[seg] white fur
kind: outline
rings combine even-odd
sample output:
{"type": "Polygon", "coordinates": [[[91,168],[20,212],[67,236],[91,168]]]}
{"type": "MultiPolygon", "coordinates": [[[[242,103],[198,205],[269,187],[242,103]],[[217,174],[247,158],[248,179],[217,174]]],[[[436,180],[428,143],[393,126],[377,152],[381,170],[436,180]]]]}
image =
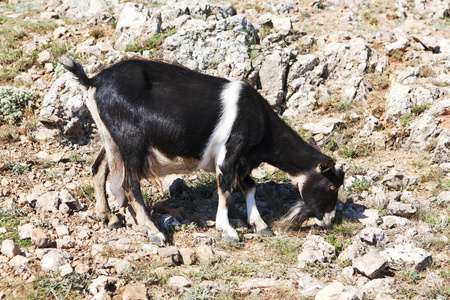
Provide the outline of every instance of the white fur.
{"type": "Polygon", "coordinates": [[[253,225],[254,225],[261,220],[261,217],[257,208],[255,198],[255,188],[253,188],[249,193],[246,198],[247,212],[247,220],[248,224],[253,225]]]}
{"type": "Polygon", "coordinates": [[[307,175],[303,174],[302,174],[295,176],[291,177],[291,179],[297,186],[299,190],[300,194],[301,194],[305,183],[307,179],[307,175]]]}
{"type": "Polygon", "coordinates": [[[225,145],[229,138],[238,112],[238,102],[242,88],[242,83],[238,81],[232,81],[227,83],[221,93],[220,99],[221,101],[221,116],[213,132],[203,153],[201,161],[199,165],[199,169],[209,169],[212,163],[215,165],[221,166],[226,156],[226,149],[225,145]]]}
{"type": "Polygon", "coordinates": [[[330,226],[335,217],[335,213],[336,213],[335,209],[332,211],[324,214],[323,220],[319,220],[316,218],[314,218],[315,222],[318,226],[330,226]]]}

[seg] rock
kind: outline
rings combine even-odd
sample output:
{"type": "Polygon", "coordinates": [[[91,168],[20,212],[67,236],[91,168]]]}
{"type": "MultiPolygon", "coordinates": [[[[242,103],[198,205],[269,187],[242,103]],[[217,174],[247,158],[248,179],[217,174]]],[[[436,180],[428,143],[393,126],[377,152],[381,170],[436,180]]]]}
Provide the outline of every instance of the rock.
{"type": "Polygon", "coordinates": [[[450,13],[450,3],[444,0],[433,0],[435,1],[431,1],[428,7],[429,11],[431,11],[430,16],[434,19],[444,19],[445,17],[449,17],[450,13]]]}
{"type": "Polygon", "coordinates": [[[363,229],[359,234],[359,237],[361,241],[370,245],[374,246],[378,248],[383,248],[389,243],[389,239],[383,230],[379,228],[373,227],[363,229]]]}
{"type": "Polygon", "coordinates": [[[390,202],[387,208],[387,213],[393,215],[406,217],[411,216],[415,214],[417,210],[416,206],[409,204],[398,202],[390,202]]]}
{"type": "Polygon", "coordinates": [[[378,223],[382,221],[380,219],[379,217],[378,210],[376,209],[367,209],[362,212],[358,213],[356,216],[357,219],[366,226],[377,226],[378,223]]]}
{"type": "Polygon", "coordinates": [[[51,251],[44,255],[42,259],[41,260],[41,267],[43,271],[48,272],[52,272],[56,271],[59,267],[68,263],[69,263],[69,259],[70,255],[68,253],[62,252],[58,250],[51,250],[51,251]]]}
{"type": "Polygon", "coordinates": [[[47,50],[45,50],[38,54],[37,61],[40,64],[44,65],[46,63],[52,62],[52,54],[47,50]]]}
{"type": "Polygon", "coordinates": [[[321,290],[325,287],[325,284],[316,279],[311,277],[309,274],[305,273],[300,273],[299,276],[298,282],[299,288],[300,293],[305,297],[309,297],[309,298],[313,297],[321,290]]]}
{"type": "Polygon", "coordinates": [[[67,275],[72,274],[74,270],[73,269],[70,264],[70,263],[63,265],[59,267],[58,268],[59,272],[62,277],[65,277],[67,275]]]}
{"type": "MultiPolygon", "coordinates": [[[[450,99],[445,99],[440,101],[434,102],[432,106],[421,115],[419,119],[410,124],[411,132],[404,145],[408,148],[412,146],[421,150],[425,150],[428,146],[428,142],[432,139],[438,149],[439,145],[445,148],[450,140],[450,125],[447,116],[450,111],[450,99]]],[[[437,163],[449,162],[450,156],[447,151],[447,156],[442,157],[441,161],[437,161],[437,163]]],[[[436,152],[437,149],[433,151],[436,152]]]]}
{"type": "Polygon", "coordinates": [[[368,82],[363,78],[365,77],[354,77],[349,80],[346,87],[344,91],[343,100],[349,102],[356,101],[360,102],[364,100],[368,97],[370,91],[372,91],[372,87],[369,82],[368,82]]]}
{"type": "Polygon", "coordinates": [[[441,93],[439,89],[431,86],[425,87],[417,86],[419,87],[414,87],[398,84],[391,87],[386,101],[386,117],[389,122],[393,123],[398,122],[407,115],[412,113],[412,109],[433,103],[434,100],[438,99],[441,93]]]}
{"type": "Polygon", "coordinates": [[[55,191],[51,191],[53,192],[48,192],[41,195],[37,198],[36,203],[36,209],[42,212],[48,212],[53,213],[57,211],[59,206],[60,201],[59,197],[59,193],[55,191]]]}
{"type": "Polygon", "coordinates": [[[1,247],[1,253],[6,256],[10,258],[12,258],[21,253],[21,251],[18,245],[15,244],[13,240],[12,240],[7,239],[3,240],[1,247]]]}
{"type": "Polygon", "coordinates": [[[343,124],[343,120],[336,118],[322,118],[316,123],[309,123],[304,125],[303,128],[310,131],[313,135],[318,134],[329,134],[335,130],[338,126],[343,124]]]}
{"type": "Polygon", "coordinates": [[[41,111],[39,115],[39,121],[46,126],[55,126],[62,132],[63,136],[74,143],[81,143],[86,141],[91,129],[89,125],[93,122],[90,114],[85,104],[87,100],[87,89],[83,86],[69,73],[66,73],[57,79],[43,99],[41,111]]]}
{"type": "Polygon", "coordinates": [[[406,267],[410,267],[418,271],[419,271],[427,267],[427,265],[431,263],[432,257],[430,253],[423,249],[415,247],[409,244],[405,244],[401,245],[395,245],[394,248],[388,248],[379,253],[387,259],[389,263],[389,267],[396,270],[400,270],[406,267]]]}
{"type": "Polygon", "coordinates": [[[389,44],[385,46],[385,51],[390,54],[396,51],[403,52],[407,51],[406,50],[410,45],[410,43],[408,39],[402,38],[397,41],[393,43],[389,44]]]}
{"type": "Polygon", "coordinates": [[[216,244],[217,243],[215,238],[208,234],[204,233],[194,233],[194,240],[193,245],[195,246],[199,246],[206,245],[215,246],[216,244]]]}
{"type": "Polygon", "coordinates": [[[192,285],[191,283],[186,277],[182,276],[174,276],[170,278],[169,277],[168,284],[169,287],[177,292],[182,292],[184,288],[190,287],[192,285]]]}
{"type": "Polygon", "coordinates": [[[259,77],[262,89],[260,92],[269,102],[271,106],[276,106],[280,104],[284,101],[285,97],[283,89],[284,85],[286,81],[289,59],[290,55],[290,50],[284,49],[280,51],[272,51],[272,53],[264,57],[261,67],[259,71],[259,77]]]}
{"type": "Polygon", "coordinates": [[[336,255],[334,247],[323,239],[323,237],[315,235],[311,235],[307,237],[305,242],[302,247],[302,252],[298,256],[299,266],[302,267],[307,263],[312,262],[331,262],[332,258],[336,255]]]}
{"type": "Polygon", "coordinates": [[[432,288],[441,288],[443,285],[443,281],[441,277],[435,273],[433,272],[429,272],[431,273],[428,273],[425,279],[426,284],[432,288]]]}
{"type": "Polygon", "coordinates": [[[175,227],[183,225],[179,222],[179,221],[169,214],[166,214],[161,217],[161,223],[164,227],[165,229],[170,231],[175,229],[175,227]]]}
{"type": "Polygon", "coordinates": [[[450,203],[450,191],[443,191],[439,193],[437,197],[437,201],[440,203],[450,203]]]}
{"type": "Polygon", "coordinates": [[[417,178],[406,175],[396,170],[392,169],[388,174],[384,176],[381,182],[381,183],[389,188],[398,190],[401,188],[407,188],[412,187],[412,186],[417,184],[417,178]]]}
{"type": "Polygon", "coordinates": [[[82,46],[77,47],[76,52],[74,52],[78,55],[83,56],[98,56],[100,55],[102,51],[101,50],[98,46],[94,46],[80,45],[82,46]]]}
{"type": "Polygon", "coordinates": [[[67,226],[63,225],[61,226],[56,226],[55,229],[58,236],[61,237],[65,236],[70,234],[69,229],[67,226]]]}
{"type": "Polygon", "coordinates": [[[172,247],[167,247],[159,249],[159,256],[160,260],[166,263],[180,264],[181,262],[181,256],[177,247],[171,246],[172,247]]]}
{"type": "Polygon", "coordinates": [[[61,239],[57,239],[56,241],[56,245],[58,249],[67,249],[74,248],[75,246],[75,240],[68,236],[65,236],[61,239]]]}
{"type": "Polygon", "coordinates": [[[195,251],[189,248],[181,248],[180,250],[179,248],[180,256],[181,254],[183,264],[188,265],[192,265],[195,261],[195,251]]]}
{"type": "Polygon", "coordinates": [[[197,255],[197,257],[200,263],[204,265],[208,265],[218,260],[218,257],[215,252],[211,247],[207,245],[203,245],[196,248],[195,251],[197,255]]]}
{"type": "Polygon", "coordinates": [[[411,223],[408,219],[395,216],[385,216],[383,217],[382,218],[382,228],[389,229],[395,228],[396,227],[403,226],[407,225],[411,223]]]}
{"type": "Polygon", "coordinates": [[[51,240],[49,236],[40,228],[33,228],[31,232],[31,242],[40,248],[45,248],[51,246],[53,242],[51,240]]]}
{"type": "Polygon", "coordinates": [[[377,251],[373,250],[361,257],[357,257],[353,262],[353,267],[359,272],[371,279],[379,275],[382,270],[387,266],[387,262],[386,258],[380,255],[377,251]]]}
{"type": "Polygon", "coordinates": [[[148,299],[147,294],[147,290],[144,284],[138,285],[129,284],[125,286],[125,290],[123,294],[123,300],[144,300],[148,299]]]}
{"type": "Polygon", "coordinates": [[[46,12],[41,12],[40,15],[40,19],[44,20],[47,19],[59,19],[59,15],[57,13],[48,11],[44,11],[46,12]]]}
{"type": "Polygon", "coordinates": [[[101,275],[97,278],[92,281],[88,288],[89,292],[93,295],[96,295],[100,293],[105,293],[112,289],[113,286],[118,282],[118,278],[101,275]]]}
{"type": "Polygon", "coordinates": [[[30,259],[24,256],[20,255],[17,255],[15,256],[9,260],[8,265],[12,268],[14,268],[16,272],[20,273],[26,270],[30,261],[30,259]]]}
{"type": "Polygon", "coordinates": [[[361,243],[362,242],[355,241],[345,249],[339,254],[338,258],[340,261],[344,261],[348,260],[352,261],[358,257],[363,256],[366,252],[366,246],[361,243]]]}
{"type": "Polygon", "coordinates": [[[195,19],[187,21],[182,30],[178,30],[175,34],[166,38],[162,46],[164,50],[164,58],[168,60],[174,60],[191,69],[197,69],[208,73],[208,74],[237,79],[242,79],[251,69],[251,61],[248,55],[249,50],[249,46],[256,43],[257,37],[256,30],[250,22],[242,16],[237,15],[222,20],[206,22],[195,19]],[[215,68],[210,68],[212,64],[215,68]]]}
{"type": "Polygon", "coordinates": [[[93,17],[99,17],[102,13],[115,8],[118,7],[119,1],[117,0],[64,0],[62,7],[66,12],[66,16],[71,18],[80,19],[90,19],[93,17]]]}
{"type": "Polygon", "coordinates": [[[277,280],[270,278],[252,278],[239,283],[239,289],[244,290],[248,290],[258,288],[268,288],[278,286],[280,286],[280,282],[277,280]]]}
{"type": "Polygon", "coordinates": [[[26,239],[31,238],[31,231],[33,230],[34,226],[32,223],[28,223],[18,227],[18,230],[20,239],[26,239]]]}
{"type": "Polygon", "coordinates": [[[355,287],[349,286],[345,286],[339,282],[334,282],[323,289],[317,293],[315,299],[318,300],[328,300],[349,299],[362,299],[365,297],[365,293],[359,290],[355,287]]]}
{"type": "Polygon", "coordinates": [[[123,259],[111,258],[109,259],[108,260],[107,265],[113,266],[118,274],[121,275],[131,271],[132,270],[132,266],[130,262],[126,260],[123,259]]]}
{"type": "Polygon", "coordinates": [[[65,37],[64,36],[68,31],[69,30],[65,27],[62,26],[57,28],[53,31],[53,39],[55,40],[61,37],[65,37]]]}
{"type": "Polygon", "coordinates": [[[432,37],[422,36],[412,36],[413,40],[423,45],[425,49],[425,50],[432,51],[434,52],[439,50],[440,47],[436,39],[432,37]]]}
{"type": "Polygon", "coordinates": [[[361,290],[367,294],[376,295],[375,299],[393,299],[384,295],[385,294],[392,294],[393,292],[391,286],[395,284],[395,279],[393,278],[377,278],[379,279],[374,279],[364,284],[361,290]]]}

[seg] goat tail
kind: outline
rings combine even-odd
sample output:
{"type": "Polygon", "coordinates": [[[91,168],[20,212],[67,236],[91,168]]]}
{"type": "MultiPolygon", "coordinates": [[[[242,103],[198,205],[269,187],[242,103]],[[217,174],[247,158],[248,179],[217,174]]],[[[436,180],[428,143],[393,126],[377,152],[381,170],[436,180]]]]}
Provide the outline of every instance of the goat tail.
{"type": "Polygon", "coordinates": [[[87,87],[90,87],[94,85],[92,79],[87,76],[81,64],[70,58],[66,57],[64,57],[58,62],[60,63],[70,72],[75,75],[80,83],[87,87]]]}

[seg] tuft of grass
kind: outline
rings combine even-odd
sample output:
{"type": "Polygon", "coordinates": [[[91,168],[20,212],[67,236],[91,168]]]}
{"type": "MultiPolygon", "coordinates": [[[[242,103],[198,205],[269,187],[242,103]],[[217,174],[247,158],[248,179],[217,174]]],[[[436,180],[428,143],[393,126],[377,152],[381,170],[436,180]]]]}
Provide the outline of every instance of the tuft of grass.
{"type": "Polygon", "coordinates": [[[89,34],[91,34],[89,35],[95,39],[98,39],[104,37],[106,34],[103,28],[101,27],[96,27],[92,28],[89,34]]]}
{"type": "Polygon", "coordinates": [[[35,299],[44,299],[48,298],[63,299],[68,299],[78,298],[82,296],[82,295],[87,296],[85,295],[91,281],[91,275],[85,274],[72,273],[64,277],[58,275],[50,278],[46,277],[42,277],[37,280],[35,286],[34,285],[35,291],[35,299]]]}
{"type": "Polygon", "coordinates": [[[139,40],[132,44],[127,45],[125,49],[125,51],[134,52],[138,52],[142,54],[145,51],[149,51],[152,53],[153,49],[154,49],[162,45],[166,38],[175,34],[176,33],[176,29],[171,29],[171,30],[164,32],[158,33],[154,35],[149,39],[145,40],[146,41],[139,40]]]}
{"type": "Polygon", "coordinates": [[[214,192],[216,191],[217,187],[216,178],[215,174],[209,173],[202,173],[199,177],[199,179],[191,182],[190,185],[191,190],[192,188],[192,197],[195,199],[206,199],[211,198],[214,192]]]}
{"type": "Polygon", "coordinates": [[[33,245],[30,239],[20,239],[18,229],[19,224],[20,226],[20,218],[25,215],[21,208],[13,207],[12,209],[6,210],[0,209],[0,227],[6,228],[6,233],[0,235],[0,244],[7,239],[13,240],[19,247],[28,247],[33,245]]]}
{"type": "Polygon", "coordinates": [[[341,252],[351,244],[351,239],[348,239],[342,242],[341,241],[336,235],[337,234],[333,233],[324,237],[325,240],[332,245],[335,249],[336,255],[339,255],[340,251],[341,252]]]}
{"type": "Polygon", "coordinates": [[[345,145],[341,145],[339,149],[339,153],[343,156],[347,158],[355,158],[357,155],[357,153],[355,149],[350,148],[345,145]]]}
{"type": "Polygon", "coordinates": [[[412,284],[418,283],[417,282],[420,278],[421,277],[420,274],[408,268],[402,271],[402,277],[403,281],[405,281],[412,284]]]}
{"type": "Polygon", "coordinates": [[[342,112],[349,111],[353,108],[350,102],[349,102],[343,101],[345,102],[341,102],[334,105],[334,109],[339,112],[342,112]]]}
{"type": "Polygon", "coordinates": [[[264,245],[265,246],[273,251],[275,255],[275,260],[281,263],[289,264],[293,264],[297,261],[298,251],[299,253],[300,241],[291,239],[286,236],[277,236],[269,239],[264,245]]]}
{"type": "Polygon", "coordinates": [[[87,185],[79,186],[75,189],[75,195],[79,198],[83,198],[88,200],[92,202],[94,201],[94,188],[92,185],[86,184],[87,185]]]}
{"type": "Polygon", "coordinates": [[[29,167],[28,166],[17,162],[7,161],[6,162],[6,169],[10,170],[15,174],[13,175],[19,176],[30,172],[31,171],[29,167]]]}
{"type": "Polygon", "coordinates": [[[352,185],[347,188],[347,191],[350,192],[354,192],[359,193],[363,191],[368,190],[373,184],[373,182],[365,178],[359,179],[361,178],[358,178],[354,181],[353,181],[352,185]]]}
{"type": "Polygon", "coordinates": [[[28,102],[34,99],[35,93],[26,89],[22,89],[14,87],[8,86],[0,87],[0,122],[5,122],[9,124],[12,124],[23,118],[22,110],[27,106],[28,102]]]}

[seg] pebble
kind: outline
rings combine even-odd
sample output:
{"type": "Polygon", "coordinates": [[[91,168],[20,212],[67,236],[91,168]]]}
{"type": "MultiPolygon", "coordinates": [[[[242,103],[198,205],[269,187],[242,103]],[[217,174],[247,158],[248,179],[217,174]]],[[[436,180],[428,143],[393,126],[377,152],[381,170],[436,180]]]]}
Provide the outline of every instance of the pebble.
{"type": "Polygon", "coordinates": [[[2,242],[1,249],[1,253],[6,256],[10,258],[12,258],[21,253],[21,251],[18,245],[15,244],[13,240],[6,239],[2,242]]]}

